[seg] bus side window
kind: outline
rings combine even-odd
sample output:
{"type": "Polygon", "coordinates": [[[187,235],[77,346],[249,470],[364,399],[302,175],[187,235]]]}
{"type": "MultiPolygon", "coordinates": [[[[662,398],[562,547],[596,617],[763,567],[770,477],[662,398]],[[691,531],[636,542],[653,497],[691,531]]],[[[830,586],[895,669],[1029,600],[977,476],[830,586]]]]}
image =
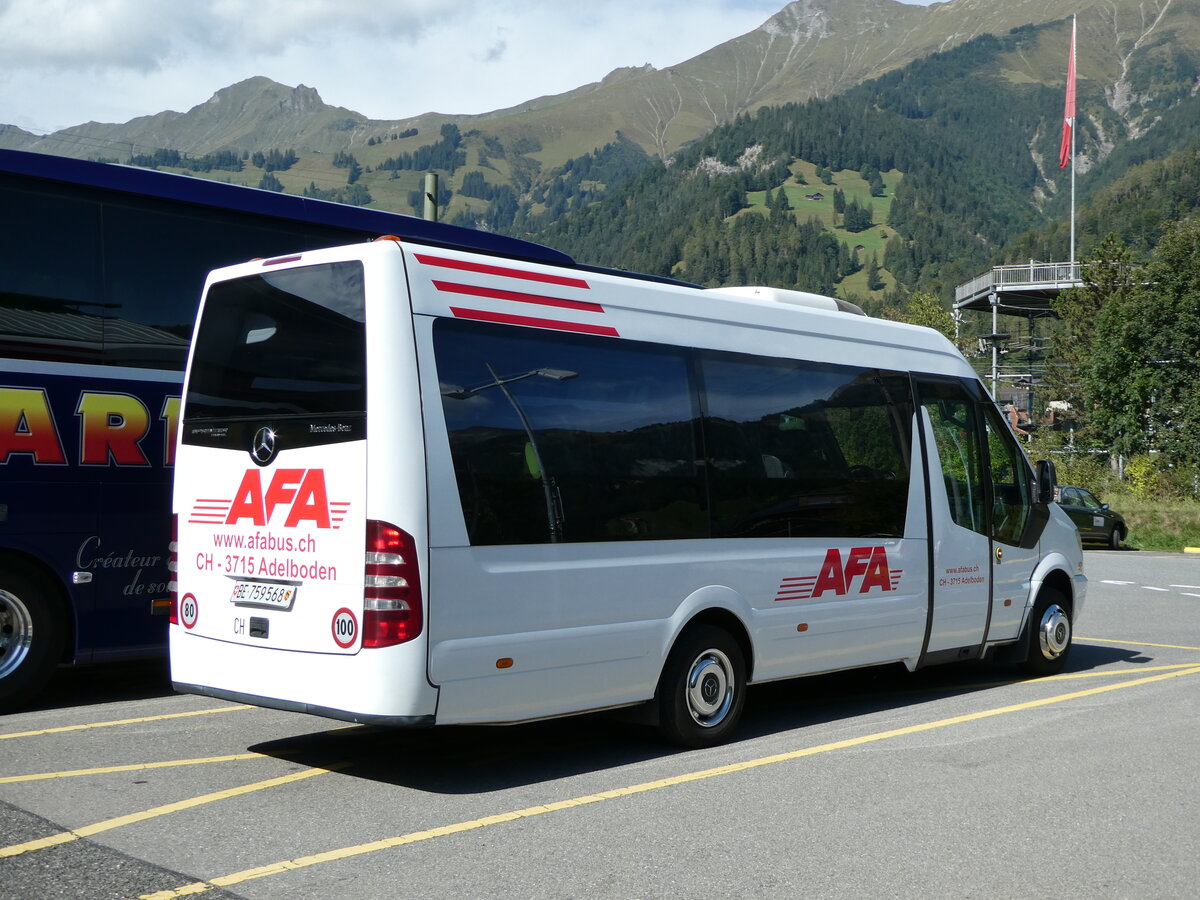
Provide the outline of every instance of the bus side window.
{"type": "Polygon", "coordinates": [[[101,358],[103,301],[99,234],[100,204],[68,196],[57,196],[52,188],[39,193],[0,187],[0,299],[6,315],[0,325],[0,353],[18,358],[47,359],[62,362],[99,363],[101,358]],[[64,252],[61,243],[46,236],[66,233],[71,252],[64,252]]]}
{"type": "Polygon", "coordinates": [[[697,416],[685,351],[644,343],[441,319],[434,325],[434,341],[446,421],[465,522],[472,545],[704,538],[708,535],[696,444],[697,416]]]}
{"type": "Polygon", "coordinates": [[[920,381],[920,401],[930,418],[940,467],[945,484],[951,518],[958,525],[981,534],[987,534],[981,448],[976,403],[956,381],[920,381]]]}
{"type": "Polygon", "coordinates": [[[984,419],[988,442],[993,496],[992,523],[992,538],[1011,545],[1019,545],[1028,521],[1032,502],[1031,491],[1032,477],[1024,458],[1013,436],[994,405],[989,403],[985,406],[984,419]]]}
{"type": "Polygon", "coordinates": [[[701,363],[705,407],[704,432],[714,537],[841,537],[903,535],[908,494],[907,425],[912,418],[907,379],[863,368],[723,353],[703,353],[701,363]]]}

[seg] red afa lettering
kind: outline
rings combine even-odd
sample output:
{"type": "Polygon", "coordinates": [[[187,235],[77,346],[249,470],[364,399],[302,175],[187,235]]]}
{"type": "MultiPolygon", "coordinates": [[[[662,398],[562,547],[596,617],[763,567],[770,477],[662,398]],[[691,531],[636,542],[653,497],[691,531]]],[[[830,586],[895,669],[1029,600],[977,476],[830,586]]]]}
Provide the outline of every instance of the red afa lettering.
{"type": "Polygon", "coordinates": [[[844,564],[840,549],[828,549],[811,594],[815,598],[830,590],[839,597],[851,592],[863,594],[876,587],[887,592],[893,590],[892,577],[884,546],[850,548],[844,564]],[[855,579],[861,578],[855,591],[855,579]]]}
{"type": "Polygon", "coordinates": [[[812,597],[817,597],[829,590],[840,596],[846,594],[846,581],[840,551],[836,549],[830,549],[827,553],[812,593],[812,597]]]}
{"type": "Polygon", "coordinates": [[[235,493],[225,524],[235,524],[244,519],[258,526],[267,526],[275,516],[275,510],[281,507],[288,509],[283,527],[294,527],[303,522],[310,522],[314,527],[327,529],[332,527],[329,501],[323,469],[292,469],[282,468],[274,471],[269,484],[264,492],[261,469],[247,469],[235,493]]]}

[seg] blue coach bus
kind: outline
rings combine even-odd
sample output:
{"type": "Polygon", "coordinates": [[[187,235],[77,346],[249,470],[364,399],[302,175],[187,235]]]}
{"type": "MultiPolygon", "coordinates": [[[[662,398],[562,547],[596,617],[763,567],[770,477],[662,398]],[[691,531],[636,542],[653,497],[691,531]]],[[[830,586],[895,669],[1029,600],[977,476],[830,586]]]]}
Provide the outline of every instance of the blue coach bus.
{"type": "Polygon", "coordinates": [[[472,248],[515,258],[572,264],[562,253],[517,240],[414,218],[141,169],[0,149],[0,711],[29,701],[59,666],[158,654],[164,651],[169,600],[170,484],[182,375],[199,295],[208,270],[243,260],[366,240],[388,233],[428,244],[472,248]]]}

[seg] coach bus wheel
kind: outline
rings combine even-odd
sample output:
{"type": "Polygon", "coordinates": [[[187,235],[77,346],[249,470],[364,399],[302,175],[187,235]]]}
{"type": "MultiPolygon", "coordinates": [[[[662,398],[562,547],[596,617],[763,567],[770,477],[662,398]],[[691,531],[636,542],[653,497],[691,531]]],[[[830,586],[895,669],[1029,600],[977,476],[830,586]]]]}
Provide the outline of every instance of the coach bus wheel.
{"type": "Polygon", "coordinates": [[[29,573],[12,570],[0,577],[0,710],[14,707],[32,698],[46,683],[59,660],[63,637],[62,619],[53,601],[51,588],[44,580],[29,573]]]}
{"type": "Polygon", "coordinates": [[[1040,676],[1056,674],[1063,669],[1070,651],[1072,636],[1072,626],[1065,598],[1056,589],[1044,588],[1040,593],[1032,614],[1029,631],[1028,656],[1022,668],[1026,673],[1040,676]]]}
{"type": "Polygon", "coordinates": [[[746,683],[744,655],[736,640],[724,630],[713,626],[702,625],[687,630],[678,639],[667,660],[660,679],[657,696],[661,732],[669,741],[691,747],[713,746],[725,740],[737,725],[744,706],[746,683]]]}

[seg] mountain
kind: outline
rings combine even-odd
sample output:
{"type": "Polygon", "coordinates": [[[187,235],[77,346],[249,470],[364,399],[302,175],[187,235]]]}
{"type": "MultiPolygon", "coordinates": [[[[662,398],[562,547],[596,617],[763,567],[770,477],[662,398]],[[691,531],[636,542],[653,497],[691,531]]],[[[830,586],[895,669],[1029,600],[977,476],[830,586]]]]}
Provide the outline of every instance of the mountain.
{"type": "MultiPolygon", "coordinates": [[[[1187,144],[1200,117],[1200,0],[954,0],[921,8],[889,0],[795,0],[758,28],[673,67],[619,68],[599,82],[478,116],[425,115],[394,121],[375,120],[323,102],[315,88],[283,86],[260,76],[222,89],[187,113],[165,112],[119,124],[87,123],[43,137],[0,125],[0,146],[189,170],[206,177],[402,211],[418,210],[417,190],[426,169],[441,172],[445,219],[538,237],[588,261],[692,277],[707,283],[769,277],[818,291],[860,282],[862,291],[921,286],[944,294],[951,279],[1002,254],[1006,243],[1064,214],[1067,180],[1056,164],[1071,13],[1079,12],[1079,196],[1118,181],[1131,166],[1163,157],[1187,144]],[[752,215],[760,215],[789,233],[776,253],[823,253],[822,265],[748,268],[743,261],[767,250],[752,215]],[[832,207],[834,191],[872,208],[872,227],[853,231],[832,207]],[[740,234],[737,249],[711,223],[722,221],[740,234]]],[[[1058,246],[1058,236],[1037,238],[1048,251],[1058,246]]]]}
{"type": "MultiPolygon", "coordinates": [[[[723,123],[765,105],[829,97],[938,51],[948,50],[983,34],[1003,34],[1016,27],[1065,19],[1078,10],[1080,21],[1079,78],[1101,84],[1110,107],[1136,126],[1142,103],[1162,86],[1139,60],[1154,59],[1157,66],[1170,69],[1173,46],[1200,47],[1197,3],[1192,0],[955,0],[923,8],[888,0],[795,0],[757,28],[675,66],[618,69],[599,82],[478,116],[449,116],[433,113],[395,121],[372,120],[349,110],[325,105],[312,87],[289,88],[257,77],[225,89],[187,113],[165,112],[119,124],[85,123],[45,137],[0,132],[0,145],[80,157],[102,153],[105,146],[166,147],[195,154],[291,145],[302,152],[348,150],[370,137],[415,129],[435,134],[443,123],[453,122],[464,132],[477,129],[507,143],[521,136],[535,141],[543,148],[535,155],[543,165],[556,165],[611,140],[618,131],[661,158],[723,123]]],[[[1020,60],[1011,77],[1062,82],[1063,47],[1051,60],[1020,60]]]]}

